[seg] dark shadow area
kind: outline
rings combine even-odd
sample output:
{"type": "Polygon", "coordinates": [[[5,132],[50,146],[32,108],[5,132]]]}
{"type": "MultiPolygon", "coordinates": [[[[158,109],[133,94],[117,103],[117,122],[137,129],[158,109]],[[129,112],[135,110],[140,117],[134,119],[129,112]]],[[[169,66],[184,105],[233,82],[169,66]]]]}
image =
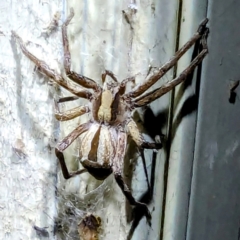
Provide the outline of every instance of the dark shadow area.
{"type": "MultiPolygon", "coordinates": [[[[145,132],[154,140],[156,136],[160,136],[161,140],[164,146],[164,136],[160,130],[166,126],[168,113],[168,109],[165,109],[156,117],[150,107],[145,107],[144,109],[143,122],[139,123],[143,125],[144,132],[145,132]],[[159,127],[159,122],[161,124],[159,127]]],[[[150,188],[147,188],[146,192],[139,198],[136,200],[149,205],[153,198],[154,189],[155,173],[156,160],[157,156],[157,152],[152,150],[146,150],[148,151],[152,151],[151,157],[150,182],[150,188]]],[[[127,240],[131,239],[141,219],[145,217],[145,212],[138,207],[133,208],[126,202],[127,221],[130,222],[132,221],[131,227],[127,237],[127,240]]],[[[125,169],[128,171],[125,171],[125,175],[127,182],[128,186],[131,186],[131,183],[135,166],[137,161],[136,157],[137,146],[131,140],[129,148],[128,154],[125,155],[129,157],[125,162],[125,169]],[[131,165],[129,162],[129,159],[134,159],[134,155],[136,160],[136,161],[133,161],[131,165]]],[[[163,149],[158,150],[162,151],[163,149]]]]}
{"type": "MultiPolygon", "coordinates": [[[[181,84],[178,93],[171,99],[174,100],[173,107],[172,119],[170,120],[169,135],[166,141],[165,147],[167,155],[165,163],[164,172],[165,172],[164,177],[164,193],[162,208],[162,219],[161,226],[160,239],[164,238],[163,237],[163,233],[165,214],[166,199],[167,189],[168,174],[169,164],[169,159],[172,140],[174,139],[177,129],[181,122],[182,122],[183,118],[197,110],[199,97],[200,83],[201,76],[202,62],[197,66],[195,71],[188,75],[185,81],[181,84]],[[191,86],[193,81],[194,73],[196,72],[195,94],[188,97],[182,105],[178,113],[175,113],[175,111],[180,103],[183,95],[187,88],[191,86]],[[175,115],[175,118],[173,122],[173,112],[175,115]]],[[[191,59],[191,61],[202,51],[201,38],[195,43],[191,59]]]]}
{"type": "MultiPolygon", "coordinates": [[[[153,196],[154,187],[155,173],[156,160],[157,154],[156,152],[153,152],[152,157],[151,173],[150,180],[150,186],[151,188],[147,191],[140,197],[139,201],[148,205],[152,200],[153,196]]],[[[136,207],[132,211],[132,216],[131,216],[133,220],[130,230],[127,237],[127,240],[130,240],[132,237],[141,219],[146,216],[145,215],[144,212],[140,211],[142,210],[136,207]]]]}
{"type": "Polygon", "coordinates": [[[238,94],[234,91],[238,88],[239,84],[240,81],[239,80],[235,81],[232,81],[229,85],[229,103],[234,104],[235,104],[237,95],[238,94]]]}

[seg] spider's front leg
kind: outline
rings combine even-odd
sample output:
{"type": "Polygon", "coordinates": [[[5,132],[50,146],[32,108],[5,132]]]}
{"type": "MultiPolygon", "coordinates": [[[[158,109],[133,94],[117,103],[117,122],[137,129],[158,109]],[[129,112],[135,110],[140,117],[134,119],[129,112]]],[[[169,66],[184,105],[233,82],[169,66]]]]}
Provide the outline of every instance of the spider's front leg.
{"type": "Polygon", "coordinates": [[[128,200],[131,205],[138,207],[143,210],[148,222],[150,222],[151,216],[151,215],[146,204],[136,201],[127,185],[124,180],[122,174],[123,176],[123,169],[124,157],[126,152],[127,138],[127,134],[119,130],[118,135],[118,140],[115,157],[112,161],[112,168],[115,179],[117,183],[121,189],[123,193],[128,200]]]}
{"type": "Polygon", "coordinates": [[[115,82],[119,82],[118,81],[113,72],[110,71],[105,69],[105,70],[102,74],[102,83],[104,83],[107,75],[112,78],[115,82]]]}
{"type": "Polygon", "coordinates": [[[95,81],[89,78],[77,73],[73,71],[71,71],[71,55],[69,49],[69,45],[67,32],[67,28],[74,15],[74,12],[72,8],[70,10],[70,14],[69,16],[62,26],[62,36],[64,51],[64,66],[67,76],[76,83],[84,87],[93,89],[97,91],[100,87],[95,81]]]}
{"type": "Polygon", "coordinates": [[[67,121],[73,119],[82,115],[90,111],[89,107],[87,105],[83,106],[81,106],[68,110],[64,112],[60,112],[59,107],[59,103],[70,101],[73,101],[79,99],[78,97],[72,96],[70,97],[66,97],[58,99],[59,100],[54,99],[55,112],[55,116],[58,121],[67,121]]]}
{"type": "Polygon", "coordinates": [[[208,53],[207,42],[207,37],[209,30],[206,28],[203,35],[201,40],[202,42],[202,50],[197,56],[183,72],[181,72],[179,76],[163,85],[160,87],[150,92],[135,99],[134,100],[134,107],[141,107],[145,106],[155,100],[159,98],[171,90],[176,86],[187,79],[187,76],[191,74],[194,70],[202,61],[207,54],[208,53]]]}
{"type": "Polygon", "coordinates": [[[82,173],[87,172],[87,170],[86,169],[82,169],[74,172],[69,173],[69,172],[66,165],[63,153],[64,150],[71,145],[74,140],[89,129],[90,125],[90,123],[88,122],[83,124],[82,124],[75,129],[67,136],[61,141],[55,149],[55,153],[60,163],[63,175],[65,179],[68,179],[72,177],[82,173]]]}
{"type": "Polygon", "coordinates": [[[191,47],[205,34],[206,30],[206,25],[208,21],[207,17],[199,26],[197,31],[187,43],[175,53],[175,55],[165,64],[161,67],[153,74],[149,77],[148,76],[147,80],[135,89],[126,94],[125,93],[125,97],[130,98],[135,98],[141,95],[160,79],[162,77],[172,68],[188,49],[191,47]]]}
{"type": "Polygon", "coordinates": [[[92,93],[77,86],[78,87],[72,85],[68,82],[64,80],[65,79],[54,70],[49,67],[46,63],[38,58],[28,51],[21,37],[17,35],[13,30],[12,33],[12,34],[18,42],[22,51],[26,57],[28,57],[36,66],[38,70],[39,71],[48,77],[61,86],[69,91],[73,94],[77,96],[82,98],[91,99],[92,95],[92,93]]]}

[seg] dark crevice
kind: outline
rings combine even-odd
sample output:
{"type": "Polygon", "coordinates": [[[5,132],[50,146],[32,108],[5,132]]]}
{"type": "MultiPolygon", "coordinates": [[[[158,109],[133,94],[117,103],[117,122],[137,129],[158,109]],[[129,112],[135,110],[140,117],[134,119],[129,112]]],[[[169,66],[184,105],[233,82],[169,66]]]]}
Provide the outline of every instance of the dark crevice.
{"type": "MultiPolygon", "coordinates": [[[[171,143],[171,139],[173,119],[174,98],[175,93],[175,89],[173,89],[170,94],[170,103],[169,110],[168,127],[166,146],[166,157],[164,169],[164,174],[163,185],[164,183],[163,189],[163,193],[162,212],[161,221],[160,236],[160,240],[163,239],[163,234],[165,219],[165,210],[166,202],[167,186],[168,176],[169,160],[171,143]]],[[[180,34],[181,25],[182,11],[182,7],[183,3],[182,0],[179,0],[178,14],[177,19],[177,30],[175,47],[175,51],[176,53],[179,48],[180,34]]],[[[173,70],[173,78],[175,78],[177,74],[177,65],[176,65],[173,70]]]]}
{"type": "MultiPolygon", "coordinates": [[[[196,140],[197,129],[198,111],[196,111],[195,126],[194,138],[193,149],[193,157],[191,170],[190,175],[189,192],[188,196],[189,196],[188,200],[188,204],[187,209],[188,209],[187,213],[185,231],[185,239],[187,239],[187,233],[189,221],[190,207],[190,201],[192,192],[193,176],[193,171],[195,158],[196,140]]],[[[198,109],[199,100],[200,90],[200,84],[202,69],[202,63],[198,66],[197,70],[196,79],[196,88],[195,95],[197,100],[197,104],[196,109],[198,109]]],[[[207,16],[208,10],[208,0],[206,2],[205,16],[207,16]]],[[[201,45],[198,48],[200,53],[201,49],[202,51],[202,47],[201,45]]],[[[194,57],[194,53],[193,51],[193,55],[194,57]]]]}

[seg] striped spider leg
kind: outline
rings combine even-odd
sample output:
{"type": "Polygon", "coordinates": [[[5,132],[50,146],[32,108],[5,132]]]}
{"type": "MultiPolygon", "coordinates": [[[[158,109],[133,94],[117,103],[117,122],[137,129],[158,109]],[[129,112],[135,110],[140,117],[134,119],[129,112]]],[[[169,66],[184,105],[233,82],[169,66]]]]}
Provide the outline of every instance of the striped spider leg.
{"type": "MultiPolygon", "coordinates": [[[[209,31],[206,27],[208,20],[206,17],[200,24],[197,31],[185,45],[179,49],[171,59],[157,70],[156,72],[148,77],[145,82],[144,82],[133,90],[126,94],[125,93],[125,97],[128,98],[135,99],[135,101],[139,101],[135,98],[143,99],[144,97],[138,97],[146,91],[161,78],[168,72],[189,49],[200,39],[202,39],[202,45],[203,49],[201,52],[192,62],[180,75],[179,77],[174,79],[168,83],[165,84],[161,87],[162,91],[161,95],[157,94],[153,101],[160,97],[171,90],[177,85],[184,81],[186,78],[195,68],[201,62],[208,52],[206,40],[209,31]]],[[[153,91],[147,96],[154,95],[155,97],[155,92],[153,91]]]]}

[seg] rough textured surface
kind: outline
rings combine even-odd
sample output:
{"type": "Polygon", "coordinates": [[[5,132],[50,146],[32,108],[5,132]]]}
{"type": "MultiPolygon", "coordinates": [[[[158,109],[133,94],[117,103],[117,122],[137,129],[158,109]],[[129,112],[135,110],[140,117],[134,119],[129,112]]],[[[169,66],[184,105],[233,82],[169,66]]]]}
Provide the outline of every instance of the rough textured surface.
{"type": "Polygon", "coordinates": [[[0,119],[0,145],[1,149],[0,158],[0,207],[0,239],[41,239],[41,236],[47,236],[51,239],[54,239],[53,233],[54,221],[56,214],[55,188],[56,186],[56,163],[51,149],[55,144],[55,132],[56,128],[52,112],[52,93],[50,90],[45,78],[41,76],[34,70],[34,66],[21,54],[15,42],[11,37],[11,30],[17,31],[26,41],[31,40],[32,42],[26,45],[34,50],[40,57],[47,56],[53,59],[60,58],[61,53],[58,34],[54,33],[48,37],[44,37],[44,28],[49,24],[51,19],[57,10],[61,10],[61,5],[60,1],[52,1],[51,6],[41,1],[5,1],[0,3],[1,15],[0,26],[2,33],[0,37],[0,73],[1,71],[0,80],[0,110],[1,114],[0,119]],[[52,42],[46,48],[48,41],[52,42]]]}

